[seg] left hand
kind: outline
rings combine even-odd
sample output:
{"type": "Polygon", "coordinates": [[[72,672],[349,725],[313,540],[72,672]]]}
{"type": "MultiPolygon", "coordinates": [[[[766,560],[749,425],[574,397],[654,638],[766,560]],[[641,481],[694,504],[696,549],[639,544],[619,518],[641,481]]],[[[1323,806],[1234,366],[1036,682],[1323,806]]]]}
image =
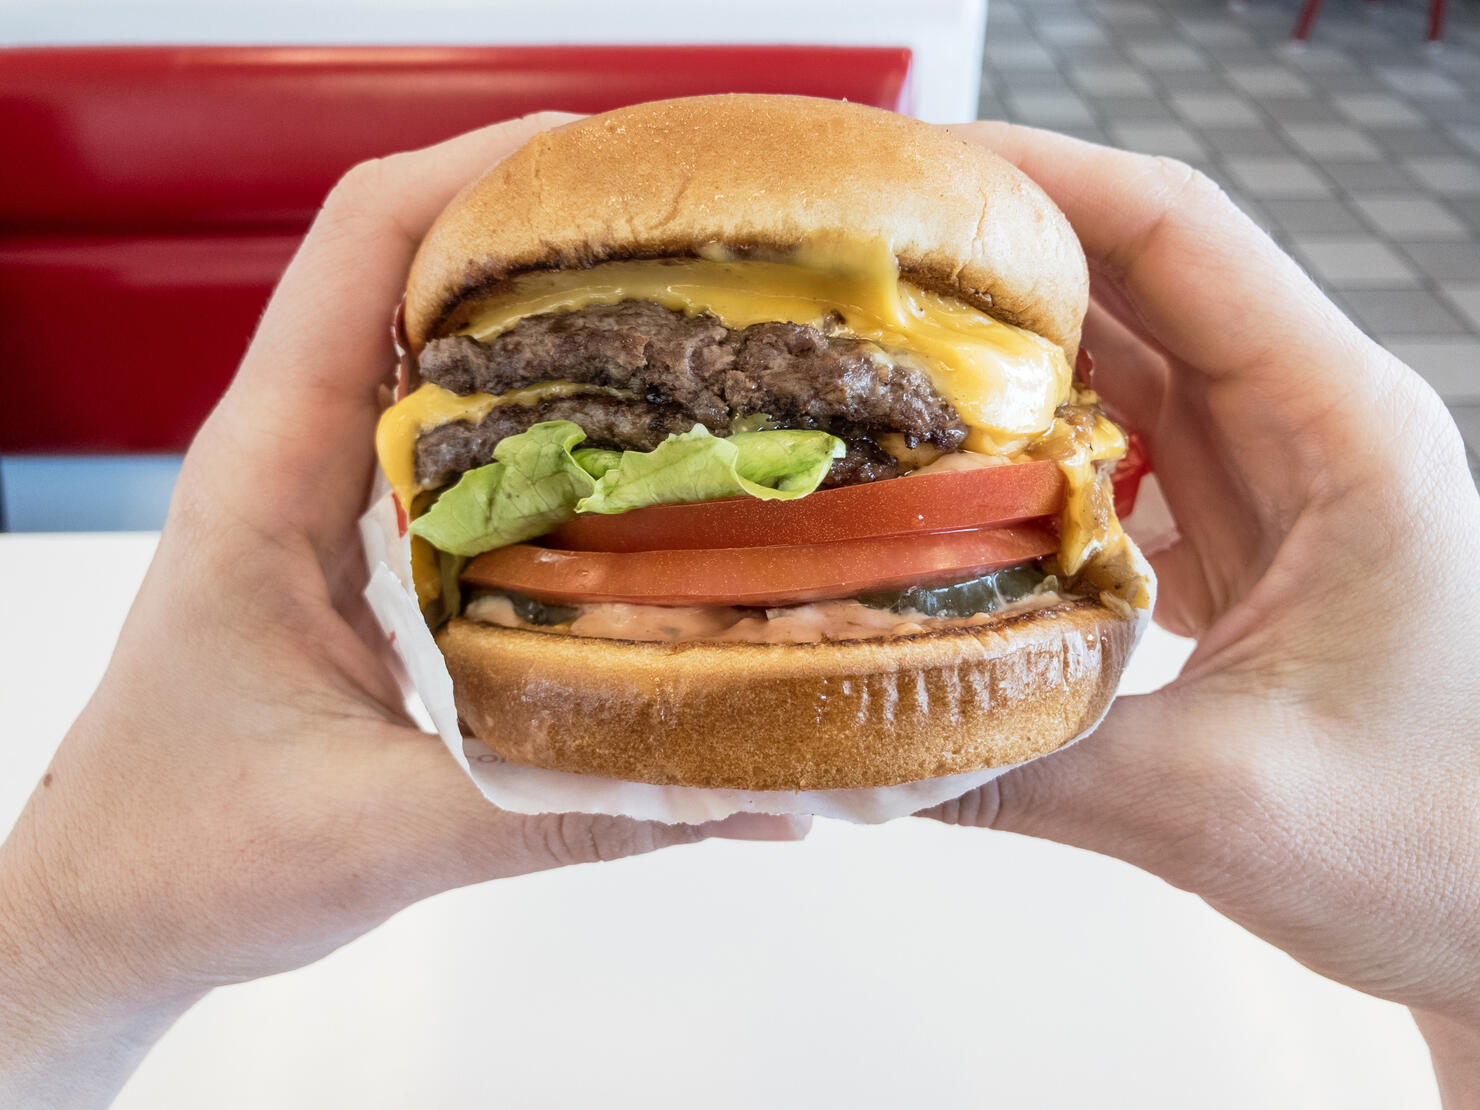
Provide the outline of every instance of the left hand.
{"type": "Polygon", "coordinates": [[[0,1105],[105,1105],[158,1034],[211,987],[301,966],[328,953],[413,902],[451,887],[587,861],[607,860],[715,836],[768,840],[799,839],[806,822],[749,814],[698,828],[576,815],[520,816],[485,802],[438,741],[410,725],[383,639],[360,595],[366,578],[356,525],[370,487],[379,390],[395,363],[388,325],[418,241],[457,188],[535,134],[572,118],[549,113],[473,132],[431,148],[358,165],[336,186],[273,297],[236,378],[186,457],[157,552],[100,687],[65,739],[0,854],[0,1105]]]}

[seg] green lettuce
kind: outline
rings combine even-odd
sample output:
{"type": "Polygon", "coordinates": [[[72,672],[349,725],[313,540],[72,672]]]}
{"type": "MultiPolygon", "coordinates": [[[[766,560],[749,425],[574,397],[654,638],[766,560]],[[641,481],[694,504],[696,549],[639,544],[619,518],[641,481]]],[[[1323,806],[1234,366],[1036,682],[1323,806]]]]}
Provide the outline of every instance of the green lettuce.
{"type": "Polygon", "coordinates": [[[845,449],[841,440],[821,431],[789,430],[748,431],[719,439],[699,424],[687,433],[672,435],[651,452],[576,449],[586,434],[572,421],[550,421],[498,442],[492,464],[468,471],[411,525],[411,531],[445,552],[463,557],[541,536],[583,512],[612,514],[657,504],[700,502],[745,495],[766,499],[793,499],[813,492],[845,449]]]}
{"type": "Polygon", "coordinates": [[[575,503],[594,492],[597,482],[573,457],[570,450],[586,438],[579,426],[569,421],[550,421],[533,425],[528,431],[502,439],[494,449],[494,463],[468,471],[430,509],[411,524],[409,529],[441,550],[455,555],[474,556],[487,550],[532,539],[548,532],[573,517],[575,503]]]}
{"type": "Polygon", "coordinates": [[[617,465],[601,475],[594,491],[575,506],[579,512],[612,514],[657,504],[702,502],[747,494],[762,499],[793,499],[813,492],[826,474],[834,457],[841,457],[845,449],[842,441],[824,432],[788,430],[746,432],[726,438],[716,437],[698,424],[690,432],[672,435],[651,452],[624,451],[617,465]]]}

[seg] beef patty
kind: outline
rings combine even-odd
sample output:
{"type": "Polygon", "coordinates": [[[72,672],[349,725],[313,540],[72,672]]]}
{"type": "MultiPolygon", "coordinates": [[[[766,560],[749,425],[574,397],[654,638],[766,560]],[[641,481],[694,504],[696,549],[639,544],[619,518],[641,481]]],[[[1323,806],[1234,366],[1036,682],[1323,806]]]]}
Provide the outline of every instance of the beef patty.
{"type": "MultiPolygon", "coordinates": [[[[693,415],[675,404],[655,405],[636,399],[623,399],[599,392],[551,398],[532,405],[507,404],[495,407],[481,422],[461,421],[443,425],[422,434],[416,443],[415,478],[422,488],[433,489],[455,481],[462,472],[490,463],[497,442],[543,421],[568,420],[577,424],[588,434],[583,446],[650,451],[672,434],[690,431],[697,422],[693,415]]],[[[867,438],[847,439],[847,454],[833,463],[823,481],[822,489],[898,476],[898,462],[867,438]]]]}
{"type": "Polygon", "coordinates": [[[454,392],[499,394],[554,379],[629,391],[629,399],[598,393],[569,395],[528,406],[498,406],[481,423],[457,422],[424,433],[417,443],[417,480],[426,488],[444,484],[461,471],[490,461],[496,442],[541,420],[568,419],[580,424],[592,445],[648,450],[670,434],[701,423],[717,434],[728,434],[733,419],[763,413],[781,427],[824,429],[846,440],[849,455],[835,462],[825,484],[831,486],[895,476],[898,465],[872,442],[873,435],[900,432],[912,443],[928,442],[948,451],[958,448],[967,434],[964,423],[922,371],[898,364],[876,345],[789,323],[761,323],[742,329],[728,329],[712,314],[686,315],[649,302],[634,301],[527,318],[485,343],[458,335],[430,341],[418,358],[422,377],[454,392]]]}

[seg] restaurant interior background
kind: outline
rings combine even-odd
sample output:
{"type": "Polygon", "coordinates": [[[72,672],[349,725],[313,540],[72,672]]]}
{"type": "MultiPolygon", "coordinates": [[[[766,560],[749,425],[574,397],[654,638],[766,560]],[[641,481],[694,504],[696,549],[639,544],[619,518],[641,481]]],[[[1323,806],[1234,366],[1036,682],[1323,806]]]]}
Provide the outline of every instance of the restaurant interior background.
{"type": "MultiPolygon", "coordinates": [[[[1450,0],[1439,46],[1428,0],[989,0],[735,0],[731,3],[467,0],[264,0],[0,0],[0,324],[6,400],[0,403],[0,531],[0,560],[45,532],[145,532],[108,549],[123,568],[73,615],[115,631],[153,544],[189,432],[228,376],[269,286],[324,186],[378,130],[430,139],[470,126],[485,93],[526,106],[593,108],[623,96],[726,86],[849,94],[940,121],[998,116],[1186,161],[1208,172],[1369,333],[1418,370],[1447,400],[1475,457],[1480,456],[1480,0],[1450,0]],[[374,68],[445,65],[458,47],[595,46],[602,50],[465,57],[442,116],[374,106],[374,68]],[[291,96],[336,96],[332,82],[294,91],[277,78],[346,60],[363,68],[348,139],[327,116],[292,119],[275,100],[234,103],[256,66],[291,96]],[[142,53],[75,55],[59,70],[36,47],[144,47],[142,53]],[[155,47],[254,47],[220,55],[155,47]]],[[[1320,980],[1186,896],[1116,862],[1018,838],[965,841],[954,831],[903,821],[881,830],[825,824],[801,854],[712,843],[687,862],[665,858],[525,880],[514,895],[481,888],[433,899],[316,966],[212,996],[164,1040],[123,1094],[119,1106],[479,1105],[494,1095],[511,1105],[999,1104],[1003,1105],[1384,1107],[1437,1105],[1422,1043],[1402,1010],[1320,980]]],[[[26,688],[31,645],[0,641],[9,726],[56,740],[86,691],[47,700],[26,688]]],[[[18,810],[45,758],[0,743],[0,829],[18,810]]],[[[6,573],[5,606],[41,627],[59,601],[6,573]]],[[[101,673],[113,632],[54,644],[82,675],[101,673]]],[[[57,546],[32,560],[102,573],[83,548],[57,546]]]]}

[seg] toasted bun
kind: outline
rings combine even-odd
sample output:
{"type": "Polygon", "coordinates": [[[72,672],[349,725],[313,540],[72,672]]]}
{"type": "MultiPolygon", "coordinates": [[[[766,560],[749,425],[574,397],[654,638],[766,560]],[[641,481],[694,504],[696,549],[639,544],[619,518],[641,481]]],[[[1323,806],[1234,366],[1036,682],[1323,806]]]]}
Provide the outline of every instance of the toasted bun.
{"type": "Polygon", "coordinates": [[[876,787],[1017,763],[1055,750],[1092,725],[1110,702],[1134,640],[1134,621],[1090,600],[1078,600],[982,626],[887,640],[805,644],[690,643],[674,645],[575,637],[454,620],[437,638],[452,675],[459,713],[474,734],[496,753],[519,764],[649,783],[755,790],[801,790],[876,787]]]}
{"type": "Polygon", "coordinates": [[[1062,347],[1073,362],[1087,305],[1087,271],[1082,249],[1064,216],[1038,186],[1002,158],[934,126],[882,110],[832,100],[772,95],[723,95],[652,102],[593,116],[535,137],[463,190],[439,217],[419,249],[408,282],[404,319],[413,350],[419,351],[465,300],[492,292],[506,278],[532,269],[585,267],[615,259],[691,256],[710,244],[782,252],[819,237],[841,234],[891,243],[905,275],[922,286],[961,298],[1000,319],[1038,333],[1062,347]]]}

